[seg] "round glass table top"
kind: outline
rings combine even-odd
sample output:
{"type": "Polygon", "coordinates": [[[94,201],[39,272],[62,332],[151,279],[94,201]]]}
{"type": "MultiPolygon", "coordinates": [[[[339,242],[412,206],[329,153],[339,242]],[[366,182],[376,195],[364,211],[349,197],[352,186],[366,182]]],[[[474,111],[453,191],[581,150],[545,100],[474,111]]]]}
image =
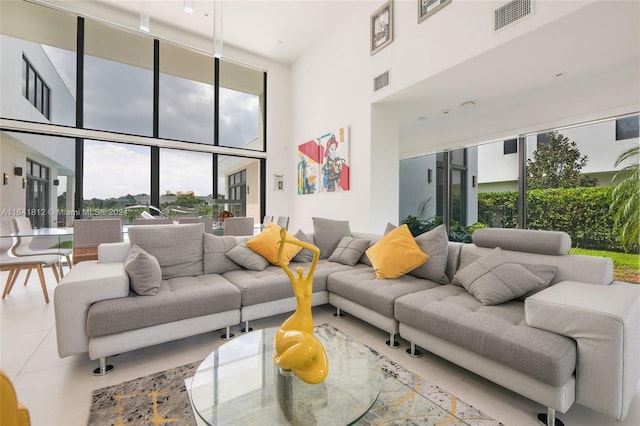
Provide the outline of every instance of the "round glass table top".
{"type": "Polygon", "coordinates": [[[197,413],[208,425],[280,425],[284,424],[305,425],[349,425],[360,419],[373,405],[379,394],[382,381],[382,372],[376,357],[368,348],[330,327],[317,327],[315,333],[326,349],[329,361],[329,373],[325,381],[319,384],[307,384],[289,373],[281,371],[273,362],[273,346],[274,336],[278,328],[269,328],[244,334],[222,345],[203,360],[191,381],[191,399],[197,413]]]}

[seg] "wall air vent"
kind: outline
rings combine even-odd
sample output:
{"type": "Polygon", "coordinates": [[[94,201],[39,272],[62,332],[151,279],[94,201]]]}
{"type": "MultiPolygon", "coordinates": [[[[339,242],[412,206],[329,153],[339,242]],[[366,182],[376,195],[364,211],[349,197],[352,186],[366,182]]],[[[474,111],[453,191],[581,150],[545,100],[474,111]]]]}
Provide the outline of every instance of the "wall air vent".
{"type": "Polygon", "coordinates": [[[374,92],[379,90],[389,85],[389,71],[386,71],[373,79],[373,84],[374,92]]]}
{"type": "Polygon", "coordinates": [[[533,0],[512,0],[494,11],[495,20],[494,27],[494,31],[497,31],[531,14],[533,7],[533,0]]]}

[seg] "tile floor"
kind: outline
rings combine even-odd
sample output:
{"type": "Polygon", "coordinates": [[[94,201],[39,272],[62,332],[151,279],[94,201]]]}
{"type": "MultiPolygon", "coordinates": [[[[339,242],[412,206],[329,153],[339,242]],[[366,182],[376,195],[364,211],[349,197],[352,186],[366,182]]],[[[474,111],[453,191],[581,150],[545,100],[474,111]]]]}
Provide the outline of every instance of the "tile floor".
{"type": "MultiPolygon", "coordinates": [[[[0,303],[0,366],[12,379],[20,400],[29,408],[32,422],[36,426],[80,426],[86,424],[92,390],[198,360],[223,343],[218,331],[126,353],[110,359],[116,368],[110,375],[99,377],[93,376],[90,371],[98,365],[84,354],[60,359],[57,354],[54,315],[53,296],[55,284],[51,271],[45,270],[51,302],[46,305],[37,278],[32,277],[27,286],[22,286],[23,272],[10,295],[0,303]]],[[[393,350],[384,345],[387,334],[353,317],[335,318],[331,306],[314,307],[314,319],[316,323],[329,323],[460,398],[507,425],[525,426],[538,424],[534,416],[544,408],[538,404],[493,384],[434,355],[426,354],[416,360],[403,353],[408,344],[400,339],[401,349],[393,350]]],[[[567,426],[627,426],[640,424],[640,385],[637,389],[629,414],[623,422],[619,422],[576,404],[566,413],[559,416],[567,426]]],[[[288,315],[281,315],[250,323],[255,328],[279,325],[288,315]]],[[[3,287],[6,277],[6,271],[1,276],[3,287]]],[[[238,334],[238,327],[234,327],[234,332],[238,334]]]]}

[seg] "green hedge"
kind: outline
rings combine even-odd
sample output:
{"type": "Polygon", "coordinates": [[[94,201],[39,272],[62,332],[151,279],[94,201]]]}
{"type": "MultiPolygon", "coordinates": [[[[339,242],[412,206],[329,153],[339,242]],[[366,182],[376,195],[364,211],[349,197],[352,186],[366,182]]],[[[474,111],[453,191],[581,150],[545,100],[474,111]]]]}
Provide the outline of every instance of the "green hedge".
{"type": "MultiPolygon", "coordinates": [[[[613,187],[585,187],[583,188],[549,189],[539,189],[527,191],[527,228],[533,229],[565,231],[571,236],[574,247],[618,251],[622,250],[614,224],[613,216],[609,209],[613,187]]],[[[478,194],[478,221],[489,226],[513,228],[517,227],[517,191],[508,192],[490,192],[478,194]]]]}

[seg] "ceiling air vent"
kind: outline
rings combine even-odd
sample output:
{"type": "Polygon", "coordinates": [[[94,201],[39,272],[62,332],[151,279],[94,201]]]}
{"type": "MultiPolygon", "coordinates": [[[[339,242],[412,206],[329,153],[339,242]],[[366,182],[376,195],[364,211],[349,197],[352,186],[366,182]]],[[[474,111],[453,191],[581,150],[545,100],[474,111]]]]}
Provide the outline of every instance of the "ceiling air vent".
{"type": "Polygon", "coordinates": [[[379,90],[389,85],[389,71],[386,71],[373,79],[374,92],[379,90]]]}
{"type": "Polygon", "coordinates": [[[497,31],[517,21],[518,20],[531,14],[533,0],[512,0],[494,11],[495,17],[495,22],[494,31],[497,31]]]}

